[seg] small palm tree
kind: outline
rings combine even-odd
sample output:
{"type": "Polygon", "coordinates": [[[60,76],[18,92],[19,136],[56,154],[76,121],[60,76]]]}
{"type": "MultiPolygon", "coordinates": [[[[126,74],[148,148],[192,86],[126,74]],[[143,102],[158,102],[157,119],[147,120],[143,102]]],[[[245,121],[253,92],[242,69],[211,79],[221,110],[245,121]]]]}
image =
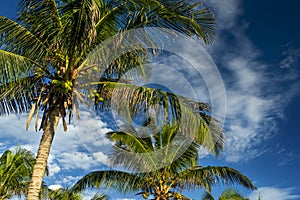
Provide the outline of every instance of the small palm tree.
{"type": "MultiPolygon", "coordinates": [[[[230,189],[226,189],[226,190],[222,192],[222,193],[218,199],[219,200],[250,200],[250,199],[245,197],[236,190],[230,189]]],[[[214,200],[214,198],[210,192],[208,191],[206,191],[203,195],[202,200],[214,200]]],[[[257,198],[260,199],[260,198],[261,197],[257,198]]]]}
{"type": "MultiPolygon", "coordinates": [[[[38,199],[43,177],[51,147],[58,123],[61,119],[66,132],[67,129],[66,116],[70,119],[72,111],[78,116],[77,110],[78,102],[84,100],[82,93],[74,89],[74,84],[79,73],[86,65],[87,56],[99,45],[110,37],[128,30],[144,27],[160,27],[178,31],[189,36],[196,36],[209,44],[214,40],[215,32],[215,23],[213,15],[208,9],[201,7],[199,3],[188,3],[183,0],[176,1],[160,0],[73,0],[69,1],[63,0],[20,0],[18,8],[18,20],[14,21],[0,15],[0,114],[29,113],[26,125],[26,130],[35,113],[35,129],[38,130],[39,113],[43,111],[40,127],[43,131],[27,197],[29,200],[38,199]]],[[[108,66],[103,76],[98,78],[100,87],[115,85],[122,75],[136,66],[141,66],[142,61],[152,52],[142,49],[124,54],[113,60],[108,66]]],[[[95,102],[110,100],[102,90],[96,91],[95,102]]]]}
{"type": "MultiPolygon", "coordinates": [[[[108,170],[91,172],[78,181],[72,189],[76,191],[81,191],[88,187],[99,187],[114,188],[123,192],[138,192],[137,194],[142,196],[146,199],[153,197],[158,200],[179,199],[189,199],[179,192],[179,191],[204,188],[210,192],[213,185],[221,183],[228,184],[241,184],[247,188],[254,189],[255,187],[249,179],[238,171],[229,167],[201,166],[197,166],[198,156],[198,150],[199,146],[196,142],[191,142],[187,149],[178,156],[179,151],[175,151],[181,147],[183,141],[179,142],[173,146],[171,145],[178,132],[178,126],[165,125],[160,132],[150,135],[143,131],[143,137],[137,137],[133,132],[112,132],[107,134],[108,138],[115,142],[112,159],[112,166],[120,166],[126,169],[144,171],[135,173],[115,170],[108,170]],[[161,164],[160,160],[164,160],[165,167],[161,164]],[[139,154],[142,156],[135,156],[139,154]]],[[[130,127],[125,129],[132,130],[130,127]]]]}
{"type": "Polygon", "coordinates": [[[232,189],[228,189],[223,192],[222,193],[219,198],[219,200],[250,200],[250,199],[245,197],[237,191],[232,189]]]}
{"type": "Polygon", "coordinates": [[[13,196],[18,195],[16,196],[26,195],[29,184],[30,179],[35,161],[34,155],[30,151],[23,149],[18,148],[14,151],[8,150],[3,153],[0,158],[0,200],[9,199],[13,196]]]}
{"type": "Polygon", "coordinates": [[[47,193],[46,199],[49,200],[58,200],[56,199],[63,200],[81,200],[82,198],[81,194],[72,191],[67,188],[58,188],[60,189],[53,190],[49,190],[47,193]]]}

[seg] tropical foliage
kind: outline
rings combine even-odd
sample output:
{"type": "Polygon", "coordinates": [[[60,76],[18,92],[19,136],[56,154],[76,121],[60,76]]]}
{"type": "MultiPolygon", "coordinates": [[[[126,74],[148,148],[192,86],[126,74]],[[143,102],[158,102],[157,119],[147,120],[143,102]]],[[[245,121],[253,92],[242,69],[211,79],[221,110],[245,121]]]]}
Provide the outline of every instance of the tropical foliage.
{"type": "Polygon", "coordinates": [[[197,166],[198,156],[198,150],[199,146],[195,141],[191,141],[184,152],[178,151],[185,142],[181,140],[174,143],[174,138],[178,136],[179,127],[175,125],[168,125],[163,127],[161,131],[159,131],[152,135],[147,134],[147,131],[142,132],[143,137],[138,136],[132,132],[126,132],[125,129],[132,131],[132,128],[126,128],[121,132],[111,132],[106,135],[115,143],[112,159],[113,166],[120,166],[128,171],[108,170],[91,172],[78,181],[73,188],[74,191],[81,191],[88,187],[98,187],[113,188],[123,192],[135,192],[139,195],[141,195],[146,199],[151,198],[164,200],[173,199],[189,199],[179,192],[183,190],[202,189],[210,191],[213,185],[222,183],[227,185],[238,184],[242,185],[247,188],[254,189],[256,188],[249,179],[238,171],[228,167],[206,166],[197,166]],[[138,170],[136,173],[130,172],[138,170]]]}
{"type": "Polygon", "coordinates": [[[14,151],[8,150],[3,153],[0,158],[0,200],[9,199],[14,196],[21,196],[26,194],[29,184],[30,176],[31,178],[33,168],[35,161],[34,155],[29,151],[24,149],[18,148],[14,151]]]}
{"type": "MultiPolygon", "coordinates": [[[[35,129],[43,131],[30,185],[27,199],[38,199],[39,193],[51,146],[58,124],[61,118],[65,132],[67,128],[66,117],[71,118],[73,111],[78,117],[78,101],[84,102],[85,93],[74,89],[75,80],[82,69],[92,66],[87,66],[85,62],[88,55],[104,41],[118,33],[142,27],[161,27],[178,31],[189,36],[195,36],[202,39],[209,44],[214,40],[215,32],[215,25],[214,18],[208,9],[204,8],[198,3],[188,3],[183,0],[176,1],[160,0],[69,0],[20,0],[18,7],[18,20],[14,21],[0,15],[0,114],[29,113],[26,125],[26,130],[35,113],[35,129]],[[42,110],[42,121],[38,129],[39,114],[42,110]]],[[[105,89],[113,84],[116,88],[116,83],[124,73],[136,66],[142,66],[143,61],[148,58],[149,53],[155,52],[141,48],[134,51],[125,53],[116,58],[112,62],[105,65],[103,61],[97,63],[102,63],[106,70],[102,71],[103,76],[98,78],[99,89],[94,94],[94,102],[98,103],[104,100],[110,101],[109,95],[105,89]]],[[[137,98],[136,103],[143,98],[137,98]]],[[[150,38],[150,44],[154,45],[150,38]]],[[[81,73],[83,79],[85,74],[81,73]]],[[[165,101],[169,99],[164,96],[165,101]]]]}
{"type": "Polygon", "coordinates": [[[65,200],[81,200],[82,198],[81,194],[70,191],[68,188],[58,188],[60,189],[52,190],[48,189],[46,196],[45,194],[45,199],[50,200],[58,200],[56,199],[65,200]]]}

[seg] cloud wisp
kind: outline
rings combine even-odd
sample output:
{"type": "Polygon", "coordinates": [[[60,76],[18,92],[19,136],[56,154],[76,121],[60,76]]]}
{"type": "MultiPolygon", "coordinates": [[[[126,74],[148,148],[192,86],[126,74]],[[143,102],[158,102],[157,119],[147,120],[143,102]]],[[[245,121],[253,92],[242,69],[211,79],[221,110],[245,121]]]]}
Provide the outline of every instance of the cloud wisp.
{"type": "Polygon", "coordinates": [[[298,195],[294,194],[294,189],[292,188],[286,188],[268,187],[263,187],[259,188],[250,194],[249,197],[252,200],[257,200],[259,195],[264,200],[272,200],[276,199],[285,200],[290,200],[299,199],[300,197],[300,195],[298,195]]]}
{"type": "Polygon", "coordinates": [[[236,162],[252,159],[268,151],[267,147],[261,148],[261,144],[272,137],[278,130],[278,121],[284,118],[284,109],[292,98],[300,92],[294,89],[300,85],[295,79],[296,74],[292,67],[299,59],[299,50],[289,48],[283,52],[284,59],[276,66],[273,66],[269,63],[263,62],[261,53],[250,40],[246,33],[247,24],[240,21],[239,20],[243,12],[241,1],[237,0],[224,1],[211,0],[213,1],[205,1],[206,5],[212,8],[216,13],[216,17],[219,30],[217,42],[211,47],[207,47],[209,51],[222,73],[223,79],[225,83],[227,100],[227,112],[225,125],[225,129],[227,133],[227,142],[224,156],[227,161],[236,162]],[[278,75],[277,70],[282,70],[278,75]],[[271,67],[276,70],[270,70],[271,67]],[[290,76],[291,73],[295,75],[290,76]]]}

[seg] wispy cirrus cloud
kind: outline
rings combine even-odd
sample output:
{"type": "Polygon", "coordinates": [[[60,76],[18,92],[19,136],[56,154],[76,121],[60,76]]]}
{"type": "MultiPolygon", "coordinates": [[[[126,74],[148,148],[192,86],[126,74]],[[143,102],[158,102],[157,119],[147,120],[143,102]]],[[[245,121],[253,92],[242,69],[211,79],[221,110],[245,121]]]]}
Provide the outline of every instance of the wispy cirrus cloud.
{"type": "Polygon", "coordinates": [[[215,44],[207,49],[218,66],[222,74],[226,89],[227,103],[225,128],[227,139],[224,156],[227,161],[236,162],[254,158],[269,150],[265,147],[261,148],[262,142],[272,137],[273,133],[277,131],[279,120],[284,118],[284,110],[292,98],[300,92],[294,88],[298,88],[300,84],[295,78],[299,76],[294,68],[299,60],[299,50],[289,47],[282,53],[283,57],[281,62],[277,66],[263,61],[260,50],[256,48],[249,38],[246,33],[247,23],[239,21],[243,11],[241,1],[237,0],[224,1],[211,0],[213,1],[205,1],[205,5],[212,8],[215,13],[218,27],[218,38],[215,44]]]}

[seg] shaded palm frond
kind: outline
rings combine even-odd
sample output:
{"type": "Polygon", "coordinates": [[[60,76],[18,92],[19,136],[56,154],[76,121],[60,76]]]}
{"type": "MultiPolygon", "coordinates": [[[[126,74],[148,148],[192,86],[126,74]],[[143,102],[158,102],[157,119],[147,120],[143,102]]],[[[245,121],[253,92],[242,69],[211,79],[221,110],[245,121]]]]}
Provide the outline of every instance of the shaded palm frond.
{"type": "Polygon", "coordinates": [[[202,196],[202,198],[200,199],[205,200],[215,200],[213,196],[210,191],[206,190],[202,196]]]}
{"type": "Polygon", "coordinates": [[[0,48],[11,53],[18,54],[23,56],[29,58],[37,63],[40,61],[45,59],[45,56],[49,53],[47,47],[44,42],[33,33],[22,26],[16,22],[7,18],[3,16],[0,16],[0,37],[1,35],[0,43],[0,48]]]}
{"type": "Polygon", "coordinates": [[[62,25],[60,13],[59,6],[55,0],[21,0],[18,5],[18,9],[19,13],[18,21],[32,33],[41,41],[43,41],[43,43],[49,50],[54,48],[53,47],[56,43],[54,42],[57,35],[62,25]]]}
{"type": "Polygon", "coordinates": [[[40,90],[37,85],[42,81],[40,77],[25,77],[15,81],[0,85],[0,114],[25,113],[29,111],[32,107],[32,105],[36,100],[38,94],[38,90],[40,90]]]}
{"type": "MultiPolygon", "coordinates": [[[[63,14],[61,19],[63,25],[60,34],[64,35],[61,42],[62,47],[70,59],[71,63],[69,63],[71,67],[77,66],[78,62],[82,60],[77,59],[83,56],[87,56],[87,52],[90,46],[94,43],[97,36],[96,24],[99,19],[100,12],[97,3],[99,1],[91,0],[80,0],[78,1],[74,1],[63,6],[61,11],[63,14]]],[[[70,69],[71,71],[75,69],[70,69]]]]}
{"type": "Polygon", "coordinates": [[[1,75],[0,80],[0,84],[3,84],[8,83],[11,81],[16,81],[20,78],[36,75],[37,76],[41,76],[47,74],[47,72],[44,67],[41,66],[37,63],[29,58],[13,53],[4,50],[0,50],[0,71],[1,75]]]}

